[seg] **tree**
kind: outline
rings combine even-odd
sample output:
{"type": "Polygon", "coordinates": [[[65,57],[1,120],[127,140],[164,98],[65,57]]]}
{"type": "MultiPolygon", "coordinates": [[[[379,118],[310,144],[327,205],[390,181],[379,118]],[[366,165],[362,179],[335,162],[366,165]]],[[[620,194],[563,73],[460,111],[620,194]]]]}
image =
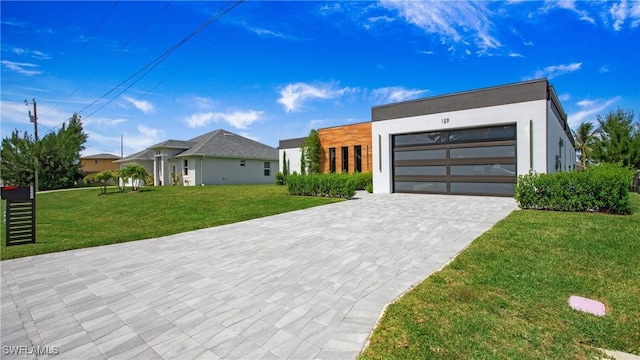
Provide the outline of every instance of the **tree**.
{"type": "Polygon", "coordinates": [[[130,164],[123,168],[118,171],[118,175],[122,180],[122,186],[120,186],[120,178],[119,181],[119,186],[122,191],[125,187],[129,179],[131,179],[132,191],[137,191],[140,185],[140,181],[144,181],[148,174],[145,168],[139,165],[130,164]]]}
{"type": "Polygon", "coordinates": [[[300,163],[301,175],[306,175],[306,165],[305,150],[303,147],[301,150],[301,158],[300,163]]]}
{"type": "Polygon", "coordinates": [[[75,113],[69,120],[68,126],[65,122],[58,131],[47,134],[38,144],[37,150],[38,154],[39,168],[39,188],[45,190],[67,188],[73,187],[78,181],[82,179],[82,170],[80,162],[80,152],[84,150],[84,144],[89,136],[85,133],[79,116],[75,113]]]}
{"type": "Polygon", "coordinates": [[[576,149],[580,152],[580,156],[581,162],[584,168],[586,168],[588,160],[595,142],[596,138],[596,132],[593,123],[589,122],[582,122],[576,131],[573,131],[573,135],[575,140],[576,149]]]}
{"type": "Polygon", "coordinates": [[[599,124],[597,132],[598,136],[594,143],[593,150],[593,158],[598,161],[612,163],[620,163],[624,166],[640,167],[640,162],[637,154],[639,150],[634,145],[635,143],[634,126],[633,122],[634,114],[632,110],[624,111],[618,107],[617,111],[610,111],[604,118],[597,114],[597,120],[599,124]]]}
{"type": "Polygon", "coordinates": [[[286,155],[286,151],[284,151],[283,154],[283,171],[282,169],[283,174],[285,177],[288,176],[289,172],[289,169],[286,155]]]}
{"type": "Polygon", "coordinates": [[[109,170],[105,170],[98,173],[93,173],[85,176],[83,180],[88,183],[95,183],[100,184],[101,194],[107,194],[107,187],[110,180],[114,178],[114,172],[109,170]]]}
{"type": "Polygon", "coordinates": [[[25,132],[21,137],[16,129],[9,137],[2,139],[2,148],[0,153],[2,170],[2,178],[7,184],[19,186],[29,186],[34,184],[34,172],[35,167],[34,158],[34,140],[25,132]]]}
{"type": "Polygon", "coordinates": [[[304,142],[303,147],[305,154],[308,172],[310,174],[316,174],[320,173],[320,155],[321,147],[319,135],[317,130],[312,129],[307,137],[304,142]]]}

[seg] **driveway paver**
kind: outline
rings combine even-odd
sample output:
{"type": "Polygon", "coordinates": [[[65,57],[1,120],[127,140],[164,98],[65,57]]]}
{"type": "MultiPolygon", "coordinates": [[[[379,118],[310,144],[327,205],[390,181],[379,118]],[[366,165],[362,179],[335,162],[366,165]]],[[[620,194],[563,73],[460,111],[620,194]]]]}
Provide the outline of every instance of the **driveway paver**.
{"type": "Polygon", "coordinates": [[[508,198],[398,194],[359,194],[354,200],[233,224],[160,238],[2,261],[1,306],[2,359],[30,359],[51,357],[57,359],[246,359],[353,359],[360,353],[385,306],[445,264],[480,235],[516,208],[515,200],[508,198]]]}

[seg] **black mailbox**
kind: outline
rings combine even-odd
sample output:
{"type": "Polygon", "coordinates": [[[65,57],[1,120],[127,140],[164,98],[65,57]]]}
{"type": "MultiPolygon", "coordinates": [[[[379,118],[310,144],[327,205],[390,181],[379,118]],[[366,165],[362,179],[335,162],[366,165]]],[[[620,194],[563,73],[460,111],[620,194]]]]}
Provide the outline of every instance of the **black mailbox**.
{"type": "Polygon", "coordinates": [[[5,214],[6,224],[6,246],[23,244],[36,242],[36,225],[35,196],[33,187],[5,186],[0,189],[0,195],[2,199],[6,200],[5,214]]]}
{"type": "Polygon", "coordinates": [[[34,199],[33,192],[33,187],[6,186],[1,188],[0,189],[0,194],[2,199],[12,201],[26,201],[34,199]]]}

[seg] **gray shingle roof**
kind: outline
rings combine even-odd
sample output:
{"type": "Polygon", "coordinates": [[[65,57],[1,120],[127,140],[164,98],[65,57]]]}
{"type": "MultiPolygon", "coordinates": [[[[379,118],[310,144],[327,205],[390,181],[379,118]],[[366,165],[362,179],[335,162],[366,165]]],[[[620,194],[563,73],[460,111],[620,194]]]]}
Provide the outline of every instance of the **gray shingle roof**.
{"type": "Polygon", "coordinates": [[[100,154],[96,154],[82,157],[79,159],[120,159],[120,157],[119,156],[107,153],[102,153],[100,154]]]}
{"type": "Polygon", "coordinates": [[[160,143],[151,146],[147,149],[171,148],[180,149],[188,149],[192,147],[197,144],[194,142],[189,141],[173,140],[167,140],[160,143]]]}
{"type": "Polygon", "coordinates": [[[113,162],[120,163],[124,163],[136,160],[153,160],[155,152],[154,151],[149,149],[145,149],[145,150],[139,152],[115,161],[113,162]]]}
{"type": "Polygon", "coordinates": [[[278,160],[278,153],[277,149],[250,139],[241,136],[222,129],[219,129],[199,136],[188,141],[190,143],[195,143],[195,145],[187,150],[175,156],[176,157],[201,156],[206,156],[257,159],[278,160]]]}

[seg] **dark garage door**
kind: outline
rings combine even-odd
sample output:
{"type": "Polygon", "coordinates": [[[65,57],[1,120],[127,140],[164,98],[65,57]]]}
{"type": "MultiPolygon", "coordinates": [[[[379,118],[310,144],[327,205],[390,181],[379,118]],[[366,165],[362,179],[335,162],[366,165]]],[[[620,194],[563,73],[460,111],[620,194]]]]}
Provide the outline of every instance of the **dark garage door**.
{"type": "Polygon", "coordinates": [[[516,124],[510,125],[397,135],[393,136],[393,165],[394,191],[397,192],[513,196],[516,178],[516,124]]]}

